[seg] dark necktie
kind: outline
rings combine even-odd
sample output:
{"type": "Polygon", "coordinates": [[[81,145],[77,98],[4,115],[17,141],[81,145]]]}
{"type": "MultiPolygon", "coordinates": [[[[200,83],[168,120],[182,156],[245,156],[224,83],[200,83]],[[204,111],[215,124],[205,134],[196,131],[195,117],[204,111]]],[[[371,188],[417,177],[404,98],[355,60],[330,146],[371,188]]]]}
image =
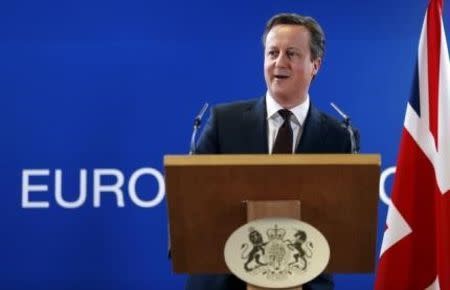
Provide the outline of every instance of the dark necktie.
{"type": "Polygon", "coordinates": [[[284,121],[282,125],[279,129],[276,137],[272,151],[273,154],[282,153],[292,153],[293,138],[293,134],[291,125],[290,120],[292,114],[290,110],[282,109],[277,112],[283,117],[284,121]]]}

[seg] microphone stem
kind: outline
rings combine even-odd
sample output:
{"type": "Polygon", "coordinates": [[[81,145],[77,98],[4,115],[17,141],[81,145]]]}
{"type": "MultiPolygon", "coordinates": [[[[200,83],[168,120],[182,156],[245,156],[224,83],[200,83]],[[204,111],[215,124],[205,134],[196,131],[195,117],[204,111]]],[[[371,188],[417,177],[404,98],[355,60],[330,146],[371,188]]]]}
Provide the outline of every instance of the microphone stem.
{"type": "Polygon", "coordinates": [[[194,118],[194,122],[193,131],[191,137],[190,146],[189,155],[192,155],[196,153],[196,137],[198,129],[199,128],[201,124],[201,120],[209,105],[208,103],[205,103],[201,109],[199,113],[195,119],[194,118]]]}
{"type": "Polygon", "coordinates": [[[350,136],[351,146],[351,152],[355,154],[358,153],[358,149],[356,147],[356,140],[354,131],[351,125],[347,123],[346,128],[348,131],[350,136]]]}
{"type": "MultiPolygon", "coordinates": [[[[332,102],[331,101],[331,105],[338,113],[343,119],[343,124],[344,128],[348,131],[350,137],[351,145],[351,153],[355,153],[354,154],[358,153],[359,149],[359,142],[357,142],[357,137],[354,130],[351,125],[350,121],[350,117],[343,112],[339,107],[332,102]]],[[[358,138],[359,140],[359,135],[358,138]]]]}
{"type": "Polygon", "coordinates": [[[189,155],[191,155],[195,154],[196,148],[196,137],[199,125],[200,122],[195,122],[194,127],[193,125],[193,130],[190,143],[190,148],[189,155]]]}

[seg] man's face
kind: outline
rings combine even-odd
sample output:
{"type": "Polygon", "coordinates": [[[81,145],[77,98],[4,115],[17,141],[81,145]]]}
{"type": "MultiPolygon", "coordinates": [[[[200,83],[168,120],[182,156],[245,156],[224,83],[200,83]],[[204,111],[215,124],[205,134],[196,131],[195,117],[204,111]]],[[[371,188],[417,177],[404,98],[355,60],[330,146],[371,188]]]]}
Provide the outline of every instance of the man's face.
{"type": "Polygon", "coordinates": [[[265,43],[264,72],[266,84],[269,91],[276,101],[286,108],[290,108],[300,104],[306,99],[311,81],[320,67],[321,59],[311,60],[310,45],[310,33],[305,27],[298,25],[283,25],[275,25],[267,35],[265,43]]]}

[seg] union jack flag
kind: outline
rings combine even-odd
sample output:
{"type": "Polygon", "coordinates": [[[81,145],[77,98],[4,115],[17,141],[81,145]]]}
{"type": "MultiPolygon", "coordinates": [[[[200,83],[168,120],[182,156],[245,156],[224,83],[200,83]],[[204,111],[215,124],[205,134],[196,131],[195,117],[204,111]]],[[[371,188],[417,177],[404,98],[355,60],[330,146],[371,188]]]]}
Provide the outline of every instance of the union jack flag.
{"type": "Polygon", "coordinates": [[[412,93],[407,106],[391,200],[388,211],[386,224],[377,271],[375,290],[430,290],[435,289],[450,290],[450,122],[450,65],[447,44],[442,17],[443,0],[430,0],[423,24],[418,50],[417,64],[412,93]]]}

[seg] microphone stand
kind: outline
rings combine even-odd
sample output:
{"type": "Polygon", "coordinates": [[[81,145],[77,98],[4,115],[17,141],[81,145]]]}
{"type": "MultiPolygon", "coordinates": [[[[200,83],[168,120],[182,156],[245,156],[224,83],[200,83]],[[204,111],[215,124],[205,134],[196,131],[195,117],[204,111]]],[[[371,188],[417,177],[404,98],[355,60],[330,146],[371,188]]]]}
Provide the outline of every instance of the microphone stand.
{"type": "Polygon", "coordinates": [[[339,107],[332,102],[330,104],[338,113],[343,119],[343,123],[342,126],[349,132],[351,144],[351,152],[355,154],[358,153],[360,148],[359,143],[359,132],[352,127],[350,121],[350,117],[343,112],[339,107]]]}
{"type": "Polygon", "coordinates": [[[205,103],[198,114],[194,120],[193,131],[191,137],[189,154],[192,155],[196,153],[196,138],[197,132],[201,124],[201,119],[202,121],[203,116],[207,109],[209,105],[208,103],[205,103]]]}

